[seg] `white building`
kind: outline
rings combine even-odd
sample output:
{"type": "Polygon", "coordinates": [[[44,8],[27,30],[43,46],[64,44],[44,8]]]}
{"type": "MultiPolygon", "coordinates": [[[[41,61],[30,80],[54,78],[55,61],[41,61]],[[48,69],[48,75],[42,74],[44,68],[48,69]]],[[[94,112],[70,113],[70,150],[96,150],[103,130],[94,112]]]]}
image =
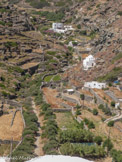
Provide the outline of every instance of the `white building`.
{"type": "Polygon", "coordinates": [[[74,30],[71,25],[65,25],[64,27],[66,31],[74,30]]]}
{"type": "Polygon", "coordinates": [[[72,94],[74,93],[74,90],[72,89],[67,89],[67,93],[72,94]]]}
{"type": "Polygon", "coordinates": [[[106,83],[101,83],[94,81],[90,82],[85,82],[84,87],[90,88],[94,88],[99,89],[106,88],[106,83]]]}
{"type": "Polygon", "coordinates": [[[53,31],[59,33],[65,33],[67,31],[73,30],[72,26],[68,25],[65,25],[64,27],[63,23],[53,23],[52,26],[53,31]]]}
{"type": "Polygon", "coordinates": [[[52,26],[53,31],[54,30],[59,29],[64,29],[64,27],[63,23],[53,23],[52,26]]]}
{"type": "Polygon", "coordinates": [[[95,60],[95,58],[91,55],[90,55],[83,60],[83,64],[84,70],[88,70],[90,68],[95,66],[96,65],[95,60]]]}
{"type": "Polygon", "coordinates": [[[120,103],[116,103],[115,106],[116,109],[120,107],[120,103]]]}

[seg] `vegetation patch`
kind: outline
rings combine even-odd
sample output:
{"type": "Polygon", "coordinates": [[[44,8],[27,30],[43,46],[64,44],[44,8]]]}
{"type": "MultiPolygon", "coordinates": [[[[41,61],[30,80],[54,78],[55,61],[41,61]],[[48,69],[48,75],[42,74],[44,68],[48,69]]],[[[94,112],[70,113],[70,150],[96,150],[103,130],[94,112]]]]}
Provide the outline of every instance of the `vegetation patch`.
{"type": "Polygon", "coordinates": [[[50,76],[46,76],[44,79],[45,82],[50,82],[53,77],[53,75],[48,75],[50,76]]]}
{"type": "Polygon", "coordinates": [[[64,13],[59,11],[60,12],[56,12],[42,11],[34,11],[33,14],[36,14],[42,16],[40,17],[45,17],[47,20],[52,21],[61,21],[64,17],[65,16],[64,13]]]}
{"type": "Polygon", "coordinates": [[[113,64],[118,60],[122,58],[122,53],[118,53],[112,60],[112,64],[113,64]]]}

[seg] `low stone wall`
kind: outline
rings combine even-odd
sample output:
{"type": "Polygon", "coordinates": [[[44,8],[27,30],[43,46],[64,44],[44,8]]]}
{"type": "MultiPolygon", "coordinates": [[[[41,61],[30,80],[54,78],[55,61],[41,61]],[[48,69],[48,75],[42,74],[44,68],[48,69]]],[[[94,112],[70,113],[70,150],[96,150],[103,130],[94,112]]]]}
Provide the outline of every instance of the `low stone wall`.
{"type": "Polygon", "coordinates": [[[51,110],[53,110],[53,112],[70,112],[72,110],[69,108],[55,108],[51,110]]]}
{"type": "Polygon", "coordinates": [[[12,126],[16,115],[17,111],[20,111],[20,109],[17,109],[14,113],[12,118],[11,125],[12,126]]]}
{"type": "Polygon", "coordinates": [[[62,106],[66,108],[71,110],[72,108],[73,107],[64,103],[61,103],[61,107],[62,106]]]}
{"type": "MultiPolygon", "coordinates": [[[[90,102],[90,100],[91,102],[94,98],[85,94],[84,93],[85,99],[85,100],[90,102]]],[[[75,95],[80,98],[81,93],[77,91],[75,91],[75,95]]]]}
{"type": "Polygon", "coordinates": [[[21,141],[17,141],[5,140],[1,140],[0,138],[0,144],[9,144],[14,143],[12,144],[17,144],[21,141]]]}
{"type": "Polygon", "coordinates": [[[79,101],[77,101],[77,100],[66,96],[62,94],[62,97],[63,99],[73,103],[76,104],[80,105],[79,101]]]}

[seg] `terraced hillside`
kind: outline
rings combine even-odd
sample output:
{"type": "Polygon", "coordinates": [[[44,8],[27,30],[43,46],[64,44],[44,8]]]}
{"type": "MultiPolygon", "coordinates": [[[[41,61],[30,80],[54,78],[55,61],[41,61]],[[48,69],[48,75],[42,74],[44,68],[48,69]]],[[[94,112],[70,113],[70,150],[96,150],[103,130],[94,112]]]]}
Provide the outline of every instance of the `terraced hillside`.
{"type": "Polygon", "coordinates": [[[122,111],[121,106],[122,102],[121,98],[122,74],[122,21],[122,0],[46,0],[0,0],[0,120],[1,124],[0,129],[5,130],[0,133],[0,156],[7,156],[18,157],[22,157],[11,161],[23,162],[25,159],[46,154],[61,154],[74,156],[77,155],[91,160],[103,162],[115,160],[113,161],[121,162],[122,140],[121,132],[122,130],[122,120],[111,122],[111,118],[120,117],[122,111]],[[99,90],[96,89],[90,90],[83,89],[84,82],[93,81],[106,82],[107,88],[99,90]],[[96,65],[85,72],[83,66],[83,60],[90,55],[95,56],[96,65]],[[53,22],[65,24],[63,25],[72,27],[72,30],[68,30],[63,33],[56,33],[52,28],[53,22]],[[116,102],[120,102],[120,106],[115,108],[116,102]],[[4,131],[7,132],[6,136],[3,135],[4,131]],[[4,126],[1,125],[4,121],[4,126]],[[112,130],[115,133],[111,134],[112,130]]]}

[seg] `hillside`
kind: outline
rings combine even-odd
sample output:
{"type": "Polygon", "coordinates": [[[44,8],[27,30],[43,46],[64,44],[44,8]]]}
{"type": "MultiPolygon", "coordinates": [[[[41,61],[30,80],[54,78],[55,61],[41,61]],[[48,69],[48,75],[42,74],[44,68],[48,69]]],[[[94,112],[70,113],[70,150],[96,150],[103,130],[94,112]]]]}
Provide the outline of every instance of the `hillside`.
{"type": "Polygon", "coordinates": [[[0,0],[0,122],[5,124],[0,126],[0,156],[7,156],[18,157],[12,161],[22,162],[38,156],[42,156],[46,154],[53,155],[62,155],[77,156],[97,162],[112,162],[112,159],[117,162],[122,160],[121,154],[122,150],[122,93],[122,4],[121,0],[30,0],[0,0]],[[92,61],[87,61],[90,57],[92,61]],[[85,64],[85,60],[88,62],[85,64]]]}

